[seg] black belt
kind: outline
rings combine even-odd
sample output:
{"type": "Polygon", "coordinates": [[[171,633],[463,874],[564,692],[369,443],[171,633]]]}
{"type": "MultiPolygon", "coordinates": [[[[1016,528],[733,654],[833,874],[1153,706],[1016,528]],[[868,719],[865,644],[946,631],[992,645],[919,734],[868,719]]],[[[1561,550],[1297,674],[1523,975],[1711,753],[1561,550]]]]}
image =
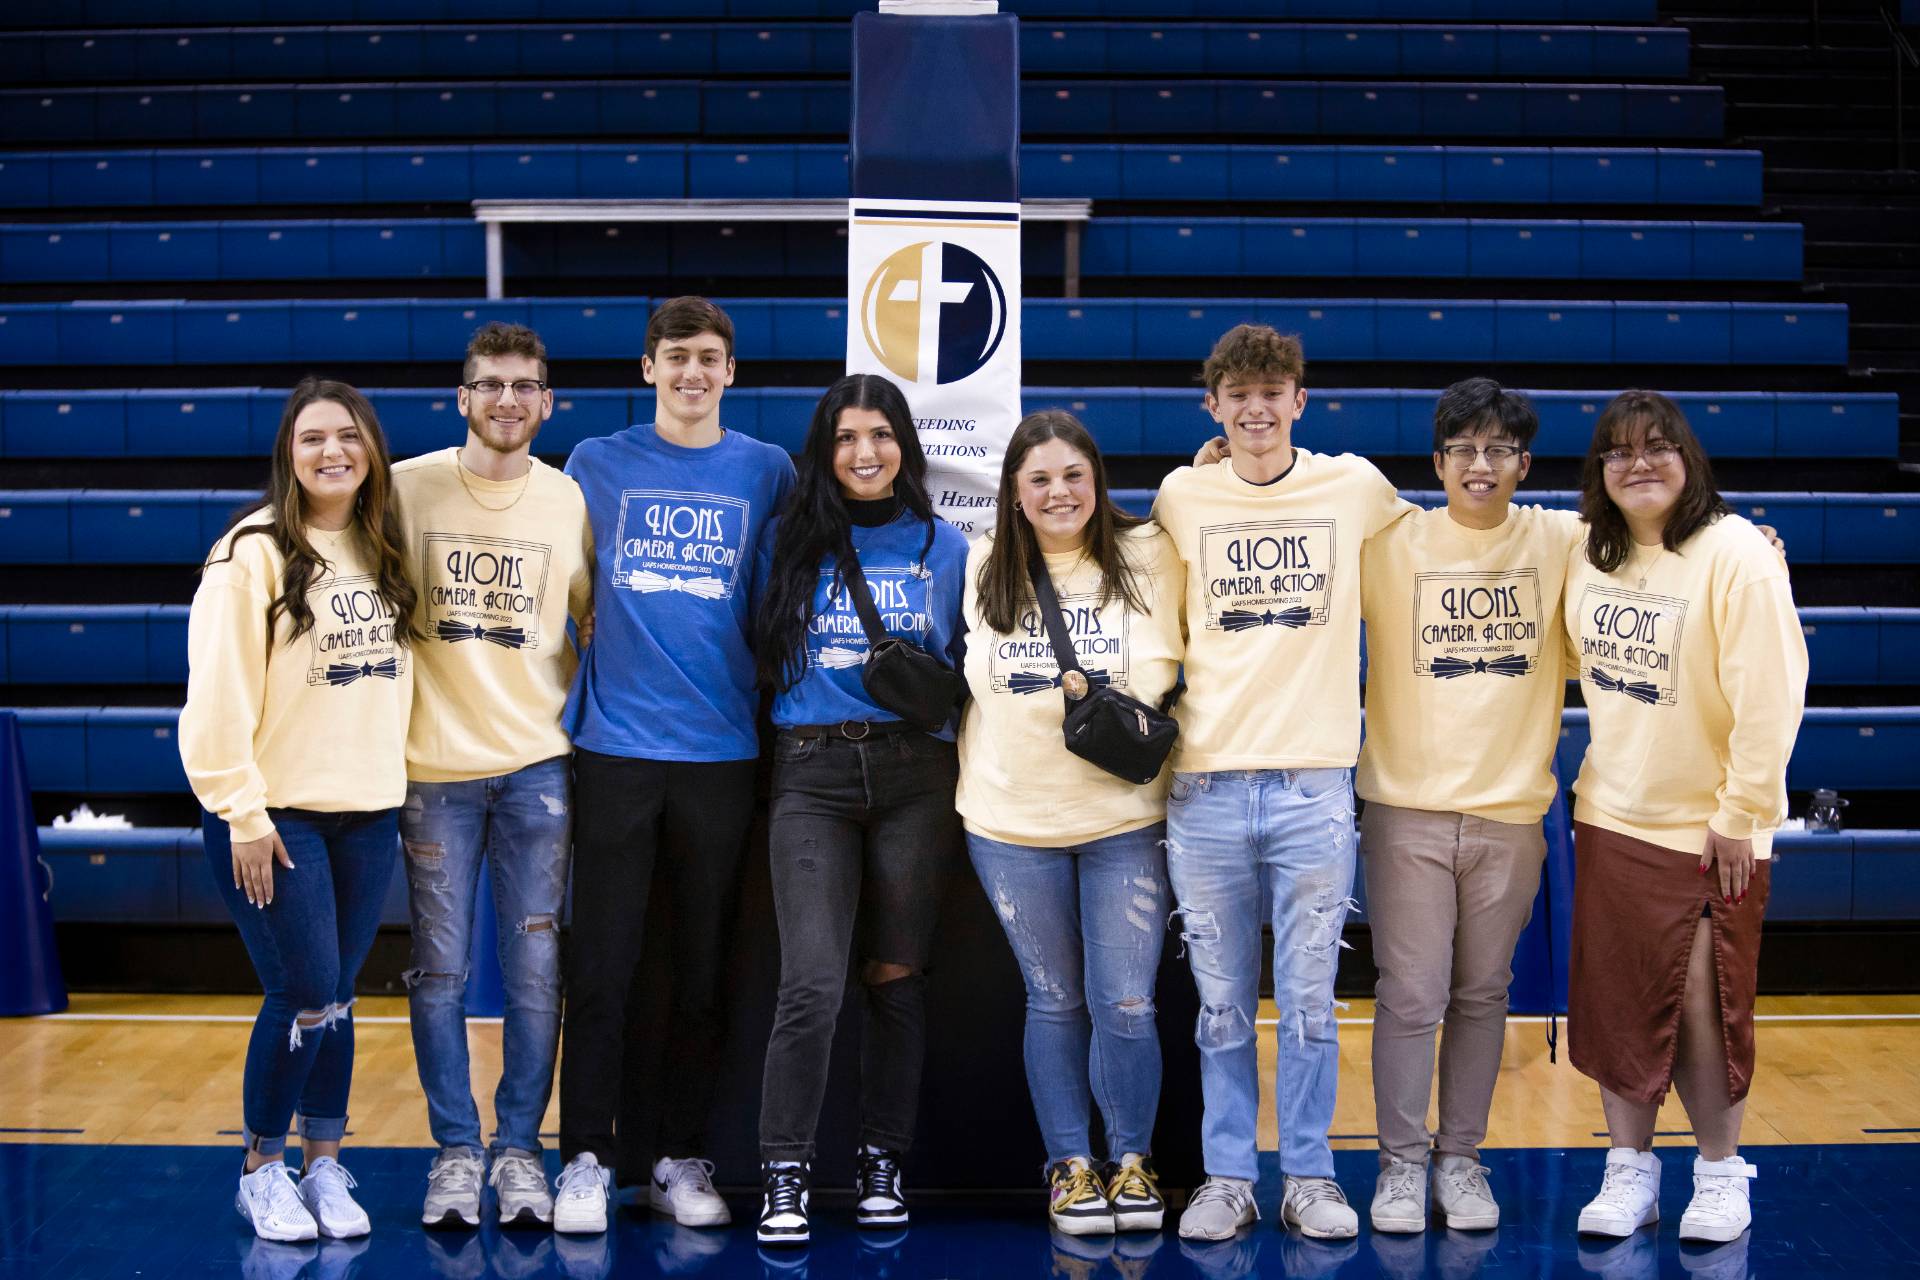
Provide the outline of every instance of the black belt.
{"type": "Polygon", "coordinates": [[[895,720],[878,722],[860,721],[845,721],[832,724],[798,725],[787,727],[781,731],[803,740],[828,739],[834,738],[852,741],[860,741],[869,738],[924,731],[909,723],[895,720]]]}

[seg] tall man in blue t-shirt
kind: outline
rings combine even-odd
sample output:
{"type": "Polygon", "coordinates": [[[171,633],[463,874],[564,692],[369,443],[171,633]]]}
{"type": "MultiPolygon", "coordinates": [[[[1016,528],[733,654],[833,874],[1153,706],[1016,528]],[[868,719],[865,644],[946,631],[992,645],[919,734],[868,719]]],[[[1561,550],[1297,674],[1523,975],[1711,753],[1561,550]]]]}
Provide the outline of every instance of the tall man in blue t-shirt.
{"type": "Polygon", "coordinates": [[[557,1232],[598,1232],[606,1229],[626,1039],[625,1008],[641,952],[649,889],[658,864],[675,919],[671,1017],[665,1033],[661,1120],[648,1196],[654,1208],[689,1226],[724,1226],[731,1217],[709,1181],[706,1126],[719,1069],[724,1020],[721,984],[755,794],[757,691],[749,644],[761,535],[794,484],[794,468],[785,451],[720,426],[720,402],[734,378],[733,325],[724,311],[705,299],[684,296],[664,302],[649,321],[641,370],[656,392],[655,421],[577,445],[565,469],[583,491],[595,536],[595,629],[568,701],[567,722],[575,748],[573,910],[560,1087],[562,1171],[553,1221],[557,1232]]]}

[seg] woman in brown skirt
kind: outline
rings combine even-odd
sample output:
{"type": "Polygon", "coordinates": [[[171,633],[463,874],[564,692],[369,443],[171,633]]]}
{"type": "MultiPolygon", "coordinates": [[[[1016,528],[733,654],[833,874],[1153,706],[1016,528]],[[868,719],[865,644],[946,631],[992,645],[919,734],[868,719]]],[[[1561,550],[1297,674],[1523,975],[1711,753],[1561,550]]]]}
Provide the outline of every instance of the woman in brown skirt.
{"type": "Polygon", "coordinates": [[[1753,1012],[1761,922],[1768,894],[1771,836],[1786,816],[1785,771],[1803,709],[1808,661],[1785,566],[1762,532],[1727,509],[1714,486],[1707,459],[1679,407],[1657,392],[1626,391],[1600,416],[1584,467],[1581,513],[1590,531],[1568,567],[1566,623],[1593,734],[1575,789],[1576,883],[1569,1016],[1570,1057],[1600,1088],[1611,1141],[1601,1191],[1579,1216],[1579,1232],[1622,1237],[1658,1218],[1659,1161],[1650,1149],[1657,1110],[1670,1085],[1677,1087],[1698,1143],[1692,1200],[1680,1223],[1681,1239],[1727,1242],[1751,1223],[1748,1182],[1756,1172],[1736,1151],[1754,1061],[1753,1012]]]}

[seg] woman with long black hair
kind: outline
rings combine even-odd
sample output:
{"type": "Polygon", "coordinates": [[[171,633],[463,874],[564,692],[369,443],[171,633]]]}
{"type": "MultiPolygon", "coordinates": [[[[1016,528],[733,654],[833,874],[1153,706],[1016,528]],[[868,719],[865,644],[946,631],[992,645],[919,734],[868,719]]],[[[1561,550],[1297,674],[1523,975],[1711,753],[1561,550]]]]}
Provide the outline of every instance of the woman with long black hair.
{"type": "Polygon", "coordinates": [[[370,1219],[349,1194],[355,1182],[339,1162],[354,1058],[354,983],[374,938],[398,854],[398,812],[406,793],[405,749],[411,704],[414,589],[405,574],[386,445],[376,415],[362,394],[342,382],[310,378],[297,385],[282,412],[265,503],[238,518],[207,560],[189,617],[189,688],[178,728],[185,773],[204,810],[205,851],[217,886],[239,928],[266,995],[249,1042],[243,1081],[245,1161],[235,1206],[262,1239],[285,1241],[365,1235],[370,1219]],[[283,1150],[295,1111],[301,1116],[303,1175],[297,1186],[284,1166],[283,1150]]]}
{"type": "Polygon", "coordinates": [[[778,1005],[765,1063],[760,1131],[765,1191],[757,1238],[768,1244],[806,1244],[814,1138],[856,922],[864,1019],[856,1220],[862,1227],[906,1224],[898,1161],[913,1139],[925,1038],[924,972],[941,895],[960,844],[954,798],[957,769],[951,714],[937,724],[909,722],[868,693],[863,674],[873,650],[856,593],[865,590],[888,636],[907,641],[950,670],[958,667],[966,539],[933,513],[925,485],[926,463],[905,398],[891,382],[875,375],[849,375],[833,383],[814,409],[792,497],[772,534],[771,568],[755,631],[760,678],[773,689],[777,740],[770,821],[771,873],[782,952],[778,1005]]]}
{"type": "Polygon", "coordinates": [[[1164,846],[1168,772],[1140,786],[1070,753],[1063,742],[1064,681],[1037,602],[1035,566],[1043,566],[1085,676],[1155,705],[1176,686],[1183,646],[1184,569],[1167,534],[1112,503],[1099,450],[1081,422],[1063,410],[1045,410],[1026,417],[1014,431],[1003,463],[994,534],[976,544],[968,564],[966,673],[973,696],[961,725],[958,796],[970,858],[1019,962],[1026,989],[1024,1057],[1032,1099],[1046,1149],[1050,1223],[1070,1236],[1160,1229],[1165,1209],[1149,1155],[1162,1076],[1153,995],[1170,903],[1164,846]],[[1108,1159],[1093,1157],[1090,1130],[1098,1105],[1108,1159]]]}

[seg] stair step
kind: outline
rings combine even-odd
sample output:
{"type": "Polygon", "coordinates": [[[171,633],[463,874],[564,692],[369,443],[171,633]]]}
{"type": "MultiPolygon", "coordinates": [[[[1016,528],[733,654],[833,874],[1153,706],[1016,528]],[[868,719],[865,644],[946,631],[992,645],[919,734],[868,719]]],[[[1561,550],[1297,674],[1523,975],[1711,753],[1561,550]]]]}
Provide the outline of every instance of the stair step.
{"type": "Polygon", "coordinates": [[[1862,353],[1869,352],[1899,353],[1911,361],[1920,361],[1920,324],[1891,322],[1865,322],[1850,325],[1850,345],[1862,353]]]}
{"type": "MultiPolygon", "coordinates": [[[[1851,195],[1862,194],[1920,194],[1920,172],[1877,168],[1840,169],[1829,167],[1835,156],[1818,157],[1826,163],[1797,166],[1780,165],[1769,152],[1765,184],[1768,191],[1798,198],[1818,194],[1851,195]]],[[[1745,145],[1765,148],[1772,144],[1793,140],[1750,138],[1745,145]]],[[[1920,146],[1914,146],[1911,155],[1920,155],[1920,146]]]]}
{"type": "Polygon", "coordinates": [[[1805,247],[1806,272],[1808,279],[1842,280],[1851,278],[1844,273],[1859,271],[1864,276],[1884,276],[1889,271],[1901,272],[1905,288],[1920,288],[1920,245],[1910,244],[1893,245],[1863,242],[1808,242],[1805,247]]]}

